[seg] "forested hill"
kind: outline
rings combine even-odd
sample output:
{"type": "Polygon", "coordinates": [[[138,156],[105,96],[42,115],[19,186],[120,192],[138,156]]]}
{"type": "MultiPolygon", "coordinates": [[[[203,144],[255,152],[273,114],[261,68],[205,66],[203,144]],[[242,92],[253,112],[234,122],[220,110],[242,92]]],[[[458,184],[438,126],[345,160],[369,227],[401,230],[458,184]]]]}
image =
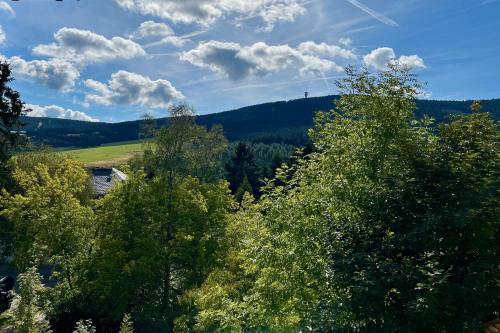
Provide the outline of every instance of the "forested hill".
{"type": "MultiPolygon", "coordinates": [[[[330,110],[336,96],[311,97],[310,98],[261,104],[242,108],[235,110],[199,116],[196,123],[207,126],[222,124],[226,137],[231,141],[244,140],[267,143],[276,142],[300,144],[306,141],[306,129],[312,127],[314,112],[330,110]]],[[[25,117],[27,134],[35,141],[58,147],[71,146],[83,147],[100,145],[106,143],[138,139],[141,124],[141,120],[116,123],[96,123],[50,118],[39,118],[25,117]]],[[[417,113],[419,117],[425,114],[430,115],[440,122],[447,120],[447,115],[468,112],[472,101],[448,101],[418,100],[417,105],[417,113]]],[[[483,111],[492,112],[496,120],[500,120],[500,99],[483,100],[483,111]]],[[[157,125],[161,126],[166,122],[166,118],[157,119],[157,125]]]]}

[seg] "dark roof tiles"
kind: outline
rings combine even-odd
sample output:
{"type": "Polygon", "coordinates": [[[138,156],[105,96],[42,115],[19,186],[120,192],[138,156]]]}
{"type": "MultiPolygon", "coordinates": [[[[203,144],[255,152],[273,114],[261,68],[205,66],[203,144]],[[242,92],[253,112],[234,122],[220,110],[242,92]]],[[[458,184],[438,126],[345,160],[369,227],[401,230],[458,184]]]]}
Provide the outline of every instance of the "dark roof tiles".
{"type": "Polygon", "coordinates": [[[120,182],[127,179],[127,175],[120,171],[114,168],[91,168],[92,178],[92,184],[94,188],[95,195],[98,197],[103,197],[115,186],[116,182],[120,182]]]}

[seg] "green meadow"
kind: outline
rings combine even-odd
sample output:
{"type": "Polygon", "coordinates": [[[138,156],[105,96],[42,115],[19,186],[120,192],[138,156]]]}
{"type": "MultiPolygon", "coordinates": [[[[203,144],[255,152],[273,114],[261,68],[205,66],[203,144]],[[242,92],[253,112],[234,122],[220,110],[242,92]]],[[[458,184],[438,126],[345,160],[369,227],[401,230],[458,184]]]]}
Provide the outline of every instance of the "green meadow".
{"type": "Polygon", "coordinates": [[[115,166],[123,163],[135,156],[142,153],[142,143],[139,141],[127,141],[123,142],[112,143],[96,147],[78,149],[66,150],[61,153],[69,155],[85,164],[99,166],[115,166]]]}

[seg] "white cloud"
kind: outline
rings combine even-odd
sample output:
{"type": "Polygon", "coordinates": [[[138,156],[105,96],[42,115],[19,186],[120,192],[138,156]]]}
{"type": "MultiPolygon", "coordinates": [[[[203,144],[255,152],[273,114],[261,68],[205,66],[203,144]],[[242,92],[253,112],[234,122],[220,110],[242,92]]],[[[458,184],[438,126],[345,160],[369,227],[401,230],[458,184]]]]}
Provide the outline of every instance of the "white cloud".
{"type": "Polygon", "coordinates": [[[28,104],[26,106],[27,109],[31,109],[32,111],[28,113],[28,116],[35,117],[47,117],[63,119],[68,119],[85,121],[92,122],[98,122],[99,120],[90,116],[83,112],[70,109],[66,109],[56,105],[43,106],[28,104]]]}
{"type": "Polygon", "coordinates": [[[72,64],[62,59],[40,60],[27,61],[18,56],[15,56],[8,59],[0,56],[10,63],[15,74],[32,78],[37,82],[48,87],[64,91],[70,90],[75,84],[80,75],[79,70],[72,64]]]}
{"type": "Polygon", "coordinates": [[[181,59],[199,67],[207,68],[213,71],[225,75],[234,80],[238,80],[253,76],[261,76],[291,68],[297,69],[301,75],[313,73],[317,74],[332,71],[342,72],[343,68],[334,62],[333,58],[353,59],[355,56],[351,51],[342,49],[334,45],[318,44],[311,42],[301,43],[298,48],[293,48],[287,45],[268,45],[262,41],[249,46],[242,46],[237,43],[230,43],[215,41],[210,41],[199,44],[196,48],[181,54],[181,59]]]}
{"type": "Polygon", "coordinates": [[[141,24],[137,30],[132,36],[134,38],[138,38],[138,39],[142,38],[151,37],[164,37],[168,36],[175,35],[171,27],[170,27],[164,23],[160,23],[152,21],[146,21],[141,24]]]}
{"type": "Polygon", "coordinates": [[[114,37],[110,39],[91,31],[72,28],[62,28],[54,34],[55,43],[36,46],[33,50],[34,54],[63,59],[70,62],[79,63],[95,63],[118,59],[129,59],[147,54],[140,45],[128,39],[120,37],[114,37]]]}
{"type": "Polygon", "coordinates": [[[302,5],[300,0],[190,0],[115,0],[118,5],[124,9],[144,15],[150,15],[168,19],[175,23],[182,23],[189,24],[196,23],[204,26],[208,26],[212,24],[221,17],[229,15],[239,15],[240,19],[255,17],[259,17],[264,21],[266,30],[271,30],[277,22],[287,21],[292,23],[299,16],[303,15],[307,11],[302,5]]]}
{"type": "Polygon", "coordinates": [[[383,48],[378,48],[373,50],[368,54],[363,57],[363,61],[366,66],[370,66],[378,70],[382,70],[386,68],[388,63],[396,58],[394,50],[391,48],[385,47],[381,47],[383,48]]]}
{"type": "Polygon", "coordinates": [[[15,16],[15,12],[12,8],[8,3],[4,1],[0,1],[0,11],[4,11],[8,13],[13,17],[15,16]]]}
{"type": "Polygon", "coordinates": [[[6,40],[6,35],[4,31],[3,30],[2,26],[0,24],[0,45],[4,44],[6,40]]]}
{"type": "Polygon", "coordinates": [[[272,31],[276,23],[283,22],[294,22],[296,18],[305,14],[306,13],[306,9],[296,1],[285,1],[280,3],[270,4],[267,8],[265,7],[260,10],[258,14],[262,19],[265,23],[264,31],[272,31]]]}
{"type": "Polygon", "coordinates": [[[411,68],[420,69],[425,69],[426,67],[425,63],[424,63],[423,59],[416,55],[404,56],[404,55],[398,58],[398,60],[400,64],[405,65],[411,68]]]}
{"type": "Polygon", "coordinates": [[[395,53],[393,49],[388,47],[383,47],[375,49],[368,54],[363,57],[363,63],[367,66],[372,67],[378,70],[382,70],[386,69],[388,64],[392,61],[396,61],[403,65],[409,66],[410,68],[417,69],[425,69],[426,67],[423,59],[416,55],[412,55],[408,56],[404,55],[397,58],[395,53]]]}
{"type": "Polygon", "coordinates": [[[146,76],[121,70],[113,74],[107,84],[94,80],[86,80],[85,85],[96,92],[95,94],[88,94],[85,100],[104,105],[123,104],[136,104],[153,108],[166,108],[175,99],[183,99],[184,97],[169,81],[160,79],[158,80],[153,80],[146,76]]]}
{"type": "Polygon", "coordinates": [[[176,46],[181,46],[186,43],[187,39],[175,35],[175,34],[171,27],[165,24],[152,21],[147,21],[142,23],[139,27],[131,36],[132,39],[141,40],[155,38],[160,40],[152,44],[156,45],[165,44],[170,44],[176,46]]]}
{"type": "Polygon", "coordinates": [[[298,47],[298,50],[306,54],[314,55],[318,55],[330,57],[338,57],[346,59],[356,59],[356,55],[350,50],[342,48],[336,45],[331,45],[324,43],[317,44],[317,43],[310,41],[301,43],[298,47]]]}
{"type": "Polygon", "coordinates": [[[347,38],[340,38],[339,41],[340,44],[346,47],[350,47],[352,44],[352,40],[350,38],[346,37],[347,38]]]}

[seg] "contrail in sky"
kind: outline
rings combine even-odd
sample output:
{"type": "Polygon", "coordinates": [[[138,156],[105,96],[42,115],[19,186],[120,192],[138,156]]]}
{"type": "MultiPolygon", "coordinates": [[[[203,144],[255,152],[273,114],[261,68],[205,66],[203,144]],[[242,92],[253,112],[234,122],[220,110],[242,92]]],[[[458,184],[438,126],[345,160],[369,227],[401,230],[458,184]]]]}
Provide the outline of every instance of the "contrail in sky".
{"type": "Polygon", "coordinates": [[[325,74],[323,73],[325,72],[321,72],[322,78],[324,83],[325,83],[326,88],[328,92],[329,94],[330,92],[330,86],[325,74]]]}
{"type": "Polygon", "coordinates": [[[363,4],[357,0],[346,0],[349,2],[353,5],[360,9],[379,21],[387,25],[395,27],[399,26],[399,24],[393,20],[378,12],[377,12],[363,4]]]}
{"type": "MultiPolygon", "coordinates": [[[[204,29],[206,30],[201,30],[192,32],[181,36],[177,36],[179,39],[184,40],[189,40],[189,38],[194,37],[205,33],[209,30],[204,29]]],[[[166,43],[168,43],[168,37],[173,37],[175,36],[169,36],[166,38],[162,39],[158,41],[154,42],[144,45],[142,46],[147,48],[165,44],[166,43]]]]}

